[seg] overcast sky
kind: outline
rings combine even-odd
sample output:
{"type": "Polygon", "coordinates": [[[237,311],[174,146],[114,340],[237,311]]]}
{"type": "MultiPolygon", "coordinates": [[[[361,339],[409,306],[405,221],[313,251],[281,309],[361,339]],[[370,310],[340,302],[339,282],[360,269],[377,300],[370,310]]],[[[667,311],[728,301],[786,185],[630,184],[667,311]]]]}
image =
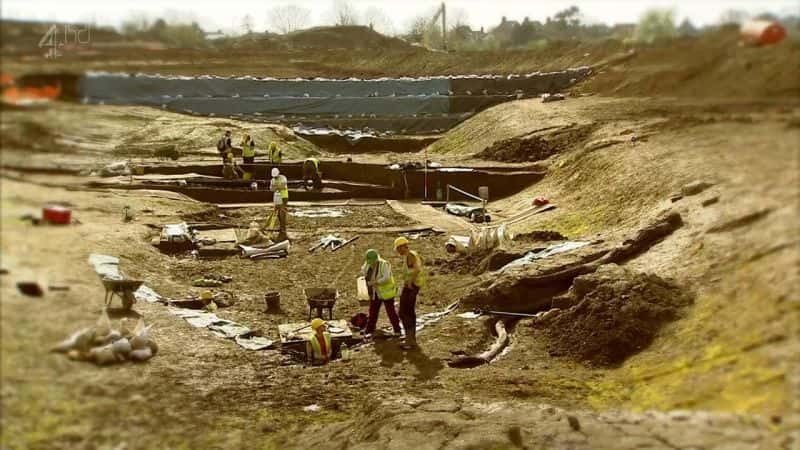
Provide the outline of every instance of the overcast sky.
{"type": "MultiPolygon", "coordinates": [[[[268,28],[267,16],[271,7],[290,3],[300,5],[312,11],[313,25],[326,24],[333,0],[69,0],[2,0],[0,4],[3,18],[67,22],[92,22],[102,25],[118,26],[125,19],[136,13],[143,13],[151,17],[164,17],[168,19],[195,20],[205,29],[229,31],[239,29],[244,15],[251,14],[257,31],[268,28]]],[[[497,24],[502,16],[520,20],[525,16],[541,21],[572,4],[578,6],[587,20],[592,22],[619,23],[633,23],[648,8],[673,8],[678,20],[688,17],[697,25],[716,23],[722,12],[729,9],[743,10],[753,15],[765,12],[780,14],[800,14],[800,0],[586,0],[580,1],[546,0],[447,0],[448,11],[466,10],[467,22],[475,28],[483,26],[488,28],[497,24]]],[[[370,7],[376,7],[389,16],[396,27],[402,30],[414,16],[433,11],[440,2],[433,0],[349,0],[357,9],[363,11],[370,7]]]]}

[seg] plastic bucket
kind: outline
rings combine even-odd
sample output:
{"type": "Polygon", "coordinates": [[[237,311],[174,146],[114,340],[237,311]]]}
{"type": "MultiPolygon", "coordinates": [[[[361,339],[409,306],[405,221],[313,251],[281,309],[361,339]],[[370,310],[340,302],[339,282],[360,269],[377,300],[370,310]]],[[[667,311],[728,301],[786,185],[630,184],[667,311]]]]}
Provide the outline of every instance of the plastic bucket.
{"type": "Polygon", "coordinates": [[[368,301],[370,300],[367,283],[364,277],[359,277],[357,280],[357,301],[368,301]]]}

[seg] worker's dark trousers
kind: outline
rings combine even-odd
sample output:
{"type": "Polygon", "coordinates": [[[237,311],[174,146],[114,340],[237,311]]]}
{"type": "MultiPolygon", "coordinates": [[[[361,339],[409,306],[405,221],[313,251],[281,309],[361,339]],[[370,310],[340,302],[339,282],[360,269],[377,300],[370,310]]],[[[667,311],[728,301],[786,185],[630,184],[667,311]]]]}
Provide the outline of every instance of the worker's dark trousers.
{"type": "Polygon", "coordinates": [[[244,164],[253,164],[254,162],[254,156],[243,156],[243,160],[244,164]]]}
{"type": "Polygon", "coordinates": [[[412,284],[411,287],[403,287],[400,299],[399,314],[401,320],[404,328],[407,340],[414,341],[416,340],[416,314],[415,309],[416,301],[420,288],[412,284]]]}
{"type": "Polygon", "coordinates": [[[287,232],[287,208],[288,200],[283,198],[283,204],[277,206],[277,212],[279,223],[279,231],[281,235],[285,237],[287,232]]]}
{"type": "Polygon", "coordinates": [[[399,334],[401,330],[400,325],[400,321],[394,305],[394,300],[379,300],[376,294],[370,302],[369,314],[365,332],[367,334],[371,334],[375,331],[379,313],[382,304],[384,305],[390,322],[396,334],[399,334]]]}

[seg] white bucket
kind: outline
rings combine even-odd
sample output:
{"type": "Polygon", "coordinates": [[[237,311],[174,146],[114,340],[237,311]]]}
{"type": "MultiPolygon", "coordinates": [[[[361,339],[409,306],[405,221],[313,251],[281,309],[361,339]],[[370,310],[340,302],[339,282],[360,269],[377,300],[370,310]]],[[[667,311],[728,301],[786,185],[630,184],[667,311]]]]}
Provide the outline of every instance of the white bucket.
{"type": "Polygon", "coordinates": [[[362,301],[366,301],[370,300],[369,296],[368,289],[365,277],[359,277],[357,280],[357,300],[362,301]]]}

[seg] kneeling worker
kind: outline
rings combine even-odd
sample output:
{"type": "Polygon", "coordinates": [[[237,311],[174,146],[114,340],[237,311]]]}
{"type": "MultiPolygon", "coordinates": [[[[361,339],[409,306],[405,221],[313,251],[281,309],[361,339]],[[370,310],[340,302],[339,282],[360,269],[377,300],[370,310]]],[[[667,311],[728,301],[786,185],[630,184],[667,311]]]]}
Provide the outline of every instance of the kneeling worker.
{"type": "Polygon", "coordinates": [[[311,321],[311,326],[313,333],[308,339],[306,343],[306,353],[308,362],[313,365],[323,365],[328,363],[333,355],[332,347],[331,336],[327,331],[327,327],[325,321],[320,318],[316,318],[311,321]]]}
{"type": "Polygon", "coordinates": [[[309,188],[309,181],[313,187],[313,189],[318,190],[322,189],[322,174],[320,170],[320,161],[316,158],[308,158],[304,160],[302,168],[302,176],[305,188],[309,188]]]}

